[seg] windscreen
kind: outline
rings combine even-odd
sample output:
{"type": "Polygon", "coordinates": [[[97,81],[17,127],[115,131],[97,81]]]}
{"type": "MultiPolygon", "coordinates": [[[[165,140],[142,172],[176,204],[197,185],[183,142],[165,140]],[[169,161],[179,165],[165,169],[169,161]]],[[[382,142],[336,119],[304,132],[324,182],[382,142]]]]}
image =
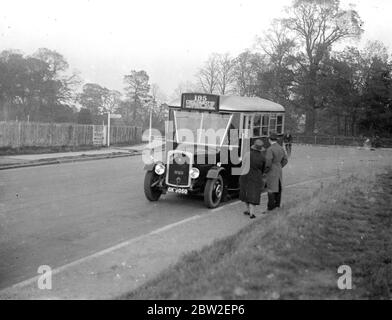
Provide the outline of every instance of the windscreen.
{"type": "Polygon", "coordinates": [[[224,138],[225,134],[231,115],[227,114],[205,113],[199,112],[175,111],[177,142],[182,143],[184,142],[191,143],[213,145],[221,145],[224,138]]]}

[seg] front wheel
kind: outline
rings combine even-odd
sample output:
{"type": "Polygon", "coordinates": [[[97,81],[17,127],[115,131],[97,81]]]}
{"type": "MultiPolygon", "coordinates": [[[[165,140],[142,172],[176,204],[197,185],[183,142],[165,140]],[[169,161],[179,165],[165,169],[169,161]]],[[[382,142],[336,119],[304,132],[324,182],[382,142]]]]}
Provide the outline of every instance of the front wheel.
{"type": "Polygon", "coordinates": [[[158,189],[156,185],[158,184],[159,180],[159,176],[155,174],[156,173],[152,171],[148,171],[145,176],[144,183],[144,191],[146,198],[150,201],[157,201],[160,197],[162,193],[162,190],[158,189]]]}
{"type": "Polygon", "coordinates": [[[205,205],[209,208],[214,208],[218,207],[222,200],[224,192],[224,188],[223,179],[221,175],[217,175],[219,176],[215,179],[208,179],[204,190],[204,201],[205,205]]]}

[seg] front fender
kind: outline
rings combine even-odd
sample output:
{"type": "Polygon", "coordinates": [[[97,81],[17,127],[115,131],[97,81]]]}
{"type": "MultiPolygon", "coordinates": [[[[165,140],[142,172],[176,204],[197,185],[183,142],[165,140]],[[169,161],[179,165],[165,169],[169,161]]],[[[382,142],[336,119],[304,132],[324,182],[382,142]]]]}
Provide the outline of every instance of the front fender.
{"type": "Polygon", "coordinates": [[[144,170],[145,170],[149,172],[149,171],[153,171],[155,166],[155,163],[150,163],[152,164],[147,164],[144,166],[144,170]]]}
{"type": "Polygon", "coordinates": [[[206,176],[207,179],[216,179],[221,172],[225,170],[224,168],[220,167],[214,167],[210,169],[209,170],[206,176]]]}

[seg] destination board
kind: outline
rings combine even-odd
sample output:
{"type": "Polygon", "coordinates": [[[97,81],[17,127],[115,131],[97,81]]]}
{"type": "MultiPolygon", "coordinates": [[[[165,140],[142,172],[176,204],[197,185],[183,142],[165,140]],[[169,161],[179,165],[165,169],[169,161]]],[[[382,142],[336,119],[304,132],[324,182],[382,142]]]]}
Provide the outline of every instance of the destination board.
{"type": "Polygon", "coordinates": [[[210,111],[218,111],[219,109],[219,97],[218,95],[206,94],[188,93],[184,93],[182,96],[182,100],[181,107],[184,109],[207,110],[210,111]]]}

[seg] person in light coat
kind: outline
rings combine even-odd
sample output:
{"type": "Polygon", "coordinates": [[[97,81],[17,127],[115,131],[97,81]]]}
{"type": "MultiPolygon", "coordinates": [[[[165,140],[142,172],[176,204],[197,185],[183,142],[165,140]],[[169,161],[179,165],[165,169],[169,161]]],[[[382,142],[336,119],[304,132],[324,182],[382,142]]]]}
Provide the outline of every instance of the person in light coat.
{"type": "Polygon", "coordinates": [[[267,176],[266,178],[268,197],[268,203],[267,207],[268,211],[272,211],[276,208],[279,208],[281,204],[282,184],[282,169],[288,162],[287,156],[285,151],[282,146],[277,143],[278,137],[276,134],[272,134],[269,138],[270,145],[266,152],[266,169],[265,171],[267,176]]]}

